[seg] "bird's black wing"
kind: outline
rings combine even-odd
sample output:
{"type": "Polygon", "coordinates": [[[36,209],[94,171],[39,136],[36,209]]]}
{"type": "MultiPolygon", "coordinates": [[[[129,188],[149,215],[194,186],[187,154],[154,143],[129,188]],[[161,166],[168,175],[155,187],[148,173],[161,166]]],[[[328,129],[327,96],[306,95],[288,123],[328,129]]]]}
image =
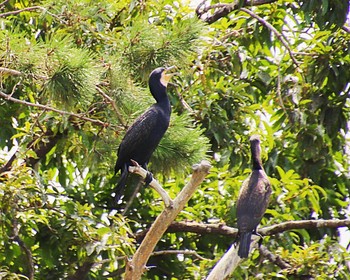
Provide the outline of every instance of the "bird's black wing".
{"type": "Polygon", "coordinates": [[[264,171],[262,170],[254,170],[248,179],[243,183],[237,204],[237,208],[238,226],[241,231],[253,231],[257,226],[260,222],[268,206],[269,200],[271,193],[271,188],[270,183],[264,171]]]}
{"type": "Polygon", "coordinates": [[[125,163],[129,164],[130,158],[136,161],[142,165],[148,162],[149,158],[153,152],[160,140],[163,135],[157,138],[157,125],[159,118],[159,113],[156,107],[152,106],[144,113],[139,117],[134,122],[127,131],[119,147],[118,152],[118,159],[116,165],[116,171],[122,168],[125,163]]]}

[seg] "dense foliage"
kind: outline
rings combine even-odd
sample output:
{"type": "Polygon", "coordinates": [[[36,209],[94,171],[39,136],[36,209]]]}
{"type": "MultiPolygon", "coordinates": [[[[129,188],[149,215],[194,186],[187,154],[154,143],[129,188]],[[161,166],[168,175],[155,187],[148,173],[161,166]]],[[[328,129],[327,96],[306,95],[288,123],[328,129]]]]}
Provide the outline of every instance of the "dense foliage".
{"type": "MultiPolygon", "coordinates": [[[[261,134],[264,166],[274,188],[271,202],[261,226],[308,219],[349,219],[350,157],[349,119],[350,115],[350,29],[347,23],[349,4],[347,0],[299,1],[237,1],[217,17],[223,5],[201,3],[197,7],[184,2],[162,1],[113,1],[55,0],[36,1],[8,0],[0,4],[0,242],[0,279],[84,279],[121,278],[127,257],[131,257],[137,246],[134,234],[147,228],[164,207],[158,195],[150,188],[142,188],[125,213],[120,209],[111,209],[111,193],[117,177],[113,175],[117,148],[127,128],[138,115],[154,102],[147,87],[148,74],[157,66],[176,65],[178,74],[168,88],[173,110],[170,127],[152,158],[150,169],[173,198],[189,178],[191,165],[207,157],[213,166],[206,180],[176,220],[209,223],[223,223],[236,227],[235,203],[241,183],[250,173],[249,135],[256,133],[261,134]]],[[[327,228],[296,229],[264,238],[263,243],[269,250],[290,264],[293,269],[283,269],[268,260],[260,258],[257,249],[234,273],[233,279],[261,279],[303,277],[348,279],[350,273],[348,267],[350,256],[339,230],[327,228]]],[[[155,250],[168,252],[151,258],[144,279],[203,279],[234,240],[228,237],[182,231],[164,235],[155,250]],[[192,250],[201,256],[186,254],[171,254],[170,250],[192,250]]],[[[126,193],[123,208],[134,190],[131,186],[126,193]]],[[[135,175],[128,185],[136,187],[138,179],[135,175]]]]}

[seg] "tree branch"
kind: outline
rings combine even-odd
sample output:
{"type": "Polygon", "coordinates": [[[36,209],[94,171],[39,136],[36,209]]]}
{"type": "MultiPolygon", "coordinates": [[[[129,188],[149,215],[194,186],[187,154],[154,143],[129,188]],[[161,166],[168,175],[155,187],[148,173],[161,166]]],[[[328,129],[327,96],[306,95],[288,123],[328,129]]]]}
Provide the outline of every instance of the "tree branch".
{"type": "Polygon", "coordinates": [[[125,122],[117,106],[116,105],[115,101],[100,88],[101,87],[96,86],[96,90],[100,93],[109,104],[111,104],[114,110],[119,121],[122,125],[122,126],[126,127],[125,122]]]}
{"type": "Polygon", "coordinates": [[[244,8],[241,8],[241,10],[248,14],[252,17],[256,19],[267,28],[274,33],[287,50],[293,62],[297,68],[299,67],[299,63],[298,62],[295,58],[292,51],[283,35],[273,26],[268,22],[259,16],[248,9],[244,8]]]}
{"type": "MultiPolygon", "coordinates": [[[[216,264],[213,269],[209,274],[206,280],[211,280],[228,279],[228,278],[236,268],[239,264],[241,262],[241,258],[238,255],[238,246],[235,245],[237,244],[233,244],[230,248],[216,264]]],[[[258,240],[259,242],[260,237],[253,235],[251,240],[250,249],[257,246],[258,240]]]]}
{"type": "Polygon", "coordinates": [[[30,157],[26,159],[28,166],[30,166],[34,169],[35,164],[45,157],[48,152],[55,146],[60,139],[67,135],[68,130],[66,129],[62,132],[56,132],[56,134],[50,129],[48,127],[48,129],[44,134],[40,136],[41,140],[45,138],[50,140],[46,141],[41,141],[39,145],[37,147],[33,147],[34,143],[36,143],[38,139],[38,138],[33,139],[27,146],[28,148],[33,150],[37,156],[36,158],[30,157]]]}
{"type": "Polygon", "coordinates": [[[77,280],[86,279],[88,274],[95,263],[94,262],[90,260],[87,260],[80,265],[79,265],[77,269],[73,275],[67,277],[68,280],[77,280]]]}
{"type": "Polygon", "coordinates": [[[13,221],[12,233],[11,240],[17,242],[23,252],[24,252],[26,260],[27,260],[28,271],[28,275],[27,275],[29,280],[34,280],[34,265],[32,253],[31,251],[20,237],[18,233],[19,233],[19,227],[18,222],[16,218],[14,218],[13,221]]]}
{"type": "Polygon", "coordinates": [[[0,14],[0,18],[3,17],[7,17],[5,16],[20,14],[18,13],[29,11],[38,10],[38,9],[46,11],[46,9],[40,6],[32,6],[34,7],[29,7],[22,9],[8,12],[0,14]]]}
{"type": "Polygon", "coordinates": [[[282,269],[291,269],[292,267],[290,264],[286,262],[281,258],[277,255],[275,255],[270,251],[267,248],[267,247],[261,244],[259,247],[259,253],[271,262],[273,263],[282,269]]]}
{"type": "Polygon", "coordinates": [[[9,0],[4,0],[4,1],[0,3],[0,7],[2,10],[4,5],[5,7],[5,5],[9,0]]]}
{"type": "MultiPolygon", "coordinates": [[[[289,230],[295,229],[299,229],[318,228],[325,227],[329,228],[350,227],[350,219],[346,220],[317,220],[295,221],[286,222],[276,225],[263,228],[258,230],[258,233],[262,235],[272,235],[289,230]]],[[[206,280],[225,279],[230,276],[235,269],[237,267],[241,260],[238,255],[238,247],[233,244],[227,252],[223,256],[210,273],[206,280]]],[[[260,253],[264,255],[271,261],[277,265],[284,269],[290,268],[290,265],[277,256],[268,251],[267,248],[261,245],[260,253]]],[[[251,244],[251,249],[257,246],[260,237],[253,234],[251,244]]]]}
{"type": "MultiPolygon", "coordinates": [[[[153,178],[152,177],[152,181],[149,184],[149,186],[153,188],[154,190],[158,192],[164,202],[165,206],[167,207],[171,207],[173,206],[173,202],[171,198],[170,198],[168,194],[157,181],[153,178]]],[[[142,177],[144,179],[147,177],[148,171],[147,171],[140,166],[136,161],[132,160],[130,161],[135,165],[129,167],[129,172],[131,173],[135,173],[142,177]]]]}
{"type": "Polygon", "coordinates": [[[0,75],[7,74],[9,74],[15,76],[21,76],[22,74],[22,72],[16,70],[3,67],[0,67],[0,75]]]}
{"type": "Polygon", "coordinates": [[[69,115],[80,119],[85,120],[100,126],[107,127],[109,126],[109,123],[106,123],[99,120],[93,119],[83,116],[83,115],[70,112],[64,111],[45,105],[40,104],[36,104],[22,100],[13,97],[1,91],[0,92],[0,97],[4,98],[6,100],[28,106],[32,107],[36,107],[47,111],[50,111],[58,113],[62,115],[69,115]]]}
{"type": "MultiPolygon", "coordinates": [[[[27,7],[23,9],[12,11],[0,14],[0,18],[3,17],[5,17],[11,15],[16,15],[23,12],[27,12],[31,11],[40,10],[45,12],[59,20],[62,24],[63,23],[67,24],[67,22],[61,19],[56,15],[48,11],[45,7],[37,6],[33,6],[31,7],[27,7]]],[[[1,3],[1,5],[6,3],[8,1],[5,1],[1,3]]]]}
{"type": "Polygon", "coordinates": [[[210,15],[204,18],[204,21],[209,24],[211,24],[224,17],[231,13],[232,11],[237,10],[241,7],[256,6],[259,6],[264,4],[268,4],[278,1],[276,0],[249,0],[244,2],[242,6],[240,6],[240,1],[237,1],[237,0],[233,3],[228,4],[222,3],[212,5],[208,6],[205,6],[206,0],[204,0],[198,5],[196,9],[196,13],[198,18],[202,18],[205,14],[211,10],[215,11],[210,15]]]}
{"type": "Polygon", "coordinates": [[[152,257],[157,256],[164,255],[175,254],[192,255],[196,257],[197,259],[204,260],[209,260],[205,258],[204,258],[197,253],[196,251],[192,250],[165,250],[161,251],[157,251],[152,253],[151,255],[152,257]]]}
{"type": "Polygon", "coordinates": [[[185,206],[190,198],[209,172],[211,166],[209,162],[203,160],[201,163],[193,166],[193,173],[191,179],[181,191],[174,201],[172,208],[165,208],[152,225],[146,236],[134,255],[131,261],[127,263],[126,267],[125,280],[133,280],[140,279],[149,258],[156,245],[170,224],[185,206]]]}
{"type": "MultiPolygon", "coordinates": [[[[350,227],[350,219],[336,220],[325,220],[322,219],[318,220],[310,220],[292,221],[284,222],[271,226],[263,227],[257,230],[258,234],[265,236],[269,236],[291,230],[300,229],[327,228],[331,228],[350,227]]],[[[180,221],[182,222],[172,222],[167,231],[168,232],[189,232],[201,234],[212,234],[228,236],[233,238],[236,238],[238,231],[237,229],[223,224],[208,224],[195,222],[193,221],[187,222],[180,221]]],[[[145,233],[146,232],[141,232],[136,234],[137,240],[141,240],[145,233]]]]}
{"type": "MultiPolygon", "coordinates": [[[[223,224],[208,224],[200,223],[192,221],[184,221],[178,222],[174,221],[168,226],[167,232],[171,233],[182,232],[188,232],[200,234],[214,234],[227,236],[232,237],[232,239],[236,238],[238,231],[238,229],[227,226],[223,224]]],[[[137,242],[141,242],[149,230],[150,229],[145,230],[137,233],[135,235],[137,242]]]]}
{"type": "Polygon", "coordinates": [[[262,235],[275,235],[275,234],[291,230],[298,229],[302,229],[325,228],[331,228],[350,227],[350,219],[338,220],[339,219],[331,220],[325,220],[322,219],[318,220],[309,220],[295,221],[291,221],[285,222],[278,224],[272,226],[264,227],[258,230],[258,233],[262,235]]]}

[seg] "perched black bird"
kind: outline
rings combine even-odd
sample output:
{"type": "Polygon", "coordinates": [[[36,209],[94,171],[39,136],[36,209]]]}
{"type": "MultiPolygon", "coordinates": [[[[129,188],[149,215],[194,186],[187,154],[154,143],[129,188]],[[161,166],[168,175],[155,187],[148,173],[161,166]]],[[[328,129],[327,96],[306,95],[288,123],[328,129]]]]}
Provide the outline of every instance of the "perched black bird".
{"type": "Polygon", "coordinates": [[[253,165],[252,171],[249,177],[242,184],[237,202],[237,221],[239,233],[239,246],[238,255],[242,258],[246,258],[248,257],[252,233],[256,233],[256,229],[262,218],[268,206],[271,193],[272,192],[269,180],[262,166],[261,157],[260,139],[259,135],[253,135],[250,139],[252,161],[253,165]]]}
{"type": "MultiPolygon", "coordinates": [[[[128,175],[128,168],[132,164],[130,160],[134,160],[145,169],[147,170],[147,165],[152,154],[158,145],[161,139],[165,133],[169,125],[171,110],[170,102],[166,92],[167,85],[170,79],[174,75],[166,72],[175,67],[170,67],[168,68],[157,68],[150,74],[149,81],[149,85],[150,91],[156,101],[152,106],[139,117],[135,121],[128,129],[118,149],[118,158],[115,167],[115,174],[121,169],[121,177],[115,189],[115,201],[117,202],[123,193],[128,175]]],[[[149,174],[148,183],[151,181],[152,177],[150,173],[149,174]]]]}

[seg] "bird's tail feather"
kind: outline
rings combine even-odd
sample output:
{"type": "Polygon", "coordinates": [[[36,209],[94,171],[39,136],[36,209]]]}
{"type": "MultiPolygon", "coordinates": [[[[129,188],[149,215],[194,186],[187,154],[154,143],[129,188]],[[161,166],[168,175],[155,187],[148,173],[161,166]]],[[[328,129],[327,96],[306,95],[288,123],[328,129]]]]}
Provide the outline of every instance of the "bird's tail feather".
{"type": "Polygon", "coordinates": [[[240,234],[240,239],[239,243],[238,256],[241,258],[247,258],[249,254],[250,245],[252,232],[245,232],[240,234]]]}
{"type": "Polygon", "coordinates": [[[121,176],[118,183],[117,184],[114,190],[115,196],[114,198],[116,203],[118,202],[124,191],[127,179],[129,174],[127,168],[126,168],[122,170],[121,176]]]}

